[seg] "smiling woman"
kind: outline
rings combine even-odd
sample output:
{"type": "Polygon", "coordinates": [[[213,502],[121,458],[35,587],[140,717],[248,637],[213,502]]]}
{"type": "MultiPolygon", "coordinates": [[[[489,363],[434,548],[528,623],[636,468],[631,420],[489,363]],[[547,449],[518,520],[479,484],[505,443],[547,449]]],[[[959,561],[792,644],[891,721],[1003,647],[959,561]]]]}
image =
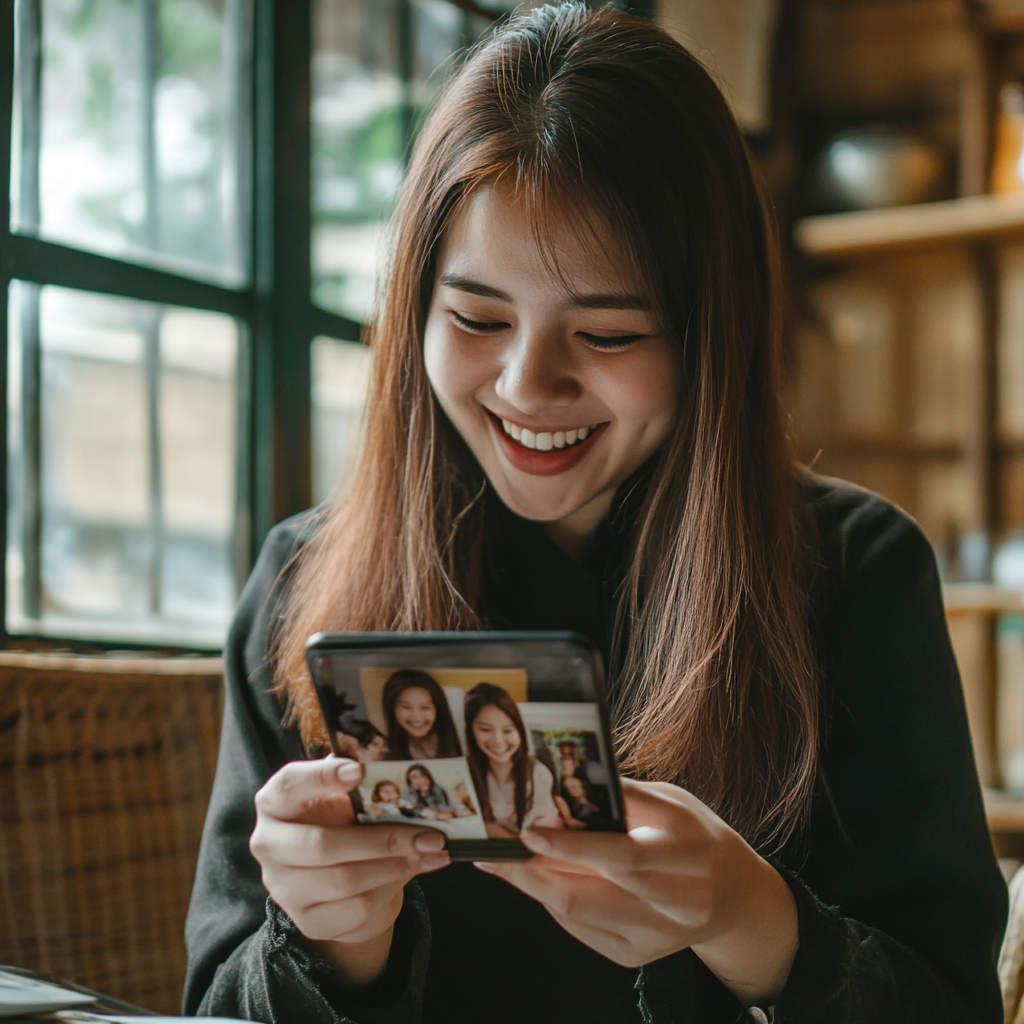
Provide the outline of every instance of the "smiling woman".
{"type": "MultiPolygon", "coordinates": [[[[239,609],[230,649],[225,733],[188,930],[191,958],[187,1009],[267,1020],[448,1023],[733,1024],[750,1005],[775,1005],[781,1019],[818,1024],[994,1023],[1002,1018],[992,952],[1005,918],[1005,890],[991,851],[932,553],[916,525],[878,497],[798,468],[789,447],[780,399],[773,225],[737,126],[707,71],[663,31],[628,15],[569,2],[521,14],[481,45],[452,79],[419,138],[395,217],[391,272],[373,329],[374,367],[362,452],[347,493],[273,532],[239,609]],[[347,759],[308,757],[328,742],[304,659],[305,640],[316,631],[476,630],[480,628],[574,630],[592,637],[609,665],[628,834],[578,828],[589,801],[584,778],[557,794],[527,714],[484,682],[465,695],[465,751],[491,835],[516,834],[535,857],[518,863],[451,864],[438,830],[385,823],[356,828],[350,792],[361,784],[365,766],[347,759]]],[[[412,752],[432,757],[441,711],[428,686],[412,683],[392,713],[412,752]]],[[[457,815],[417,772],[423,810],[457,815]]]]}
{"type": "Polygon", "coordinates": [[[553,211],[542,241],[536,229],[536,212],[502,180],[472,195],[449,225],[438,258],[438,282],[426,319],[424,350],[425,369],[438,401],[478,461],[501,500],[518,515],[546,522],[579,554],[609,509],[618,487],[656,452],[671,431],[679,404],[680,357],[678,345],[666,335],[633,275],[628,251],[614,244],[598,220],[578,225],[553,211]]]}

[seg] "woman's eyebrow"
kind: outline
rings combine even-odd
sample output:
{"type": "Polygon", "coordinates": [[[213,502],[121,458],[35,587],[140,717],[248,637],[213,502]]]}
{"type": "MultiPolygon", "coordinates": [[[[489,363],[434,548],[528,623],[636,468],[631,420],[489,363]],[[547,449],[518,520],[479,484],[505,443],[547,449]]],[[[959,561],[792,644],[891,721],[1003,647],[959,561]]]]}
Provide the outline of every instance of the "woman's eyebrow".
{"type": "Polygon", "coordinates": [[[639,295],[619,293],[606,293],[575,296],[571,296],[570,305],[575,308],[586,309],[598,309],[631,310],[649,312],[651,308],[650,304],[646,299],[639,295]]]}
{"type": "Polygon", "coordinates": [[[512,296],[494,287],[457,274],[445,274],[440,277],[440,284],[468,293],[494,299],[505,302],[512,303],[512,296]]]}
{"type": "MultiPolygon", "coordinates": [[[[568,308],[583,309],[605,309],[649,312],[651,308],[649,301],[640,295],[623,293],[596,293],[584,295],[571,295],[567,303],[568,308]]],[[[464,292],[509,303],[514,301],[511,295],[495,287],[458,274],[444,274],[439,279],[440,284],[464,292]]]]}

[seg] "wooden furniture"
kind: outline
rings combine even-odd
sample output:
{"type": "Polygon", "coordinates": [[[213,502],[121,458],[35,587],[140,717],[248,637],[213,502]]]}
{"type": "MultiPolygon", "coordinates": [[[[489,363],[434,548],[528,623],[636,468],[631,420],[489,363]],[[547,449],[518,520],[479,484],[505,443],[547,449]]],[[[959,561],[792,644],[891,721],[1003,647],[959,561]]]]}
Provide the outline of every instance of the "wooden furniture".
{"type": "Polygon", "coordinates": [[[222,696],[220,659],[91,658],[0,651],[0,962],[64,977],[163,1014],[179,1012],[185,965],[183,930],[202,827],[216,763],[222,696]]]}
{"type": "MultiPolygon", "coordinates": [[[[793,224],[795,328],[790,332],[792,409],[802,457],[823,472],[853,480],[889,497],[914,515],[940,554],[953,555],[965,535],[987,537],[994,546],[1024,527],[1024,198],[986,196],[991,173],[998,91],[1005,81],[1024,77],[1024,4],[1017,0],[932,0],[916,5],[860,5],[841,10],[807,0],[803,65],[814,74],[803,86],[804,125],[827,131],[873,121],[911,122],[932,138],[956,141],[958,198],[915,206],[805,218],[793,224]]],[[[1020,595],[978,583],[946,587],[950,631],[963,676],[975,748],[997,849],[1007,855],[1024,856],[1024,804],[1005,790],[999,740],[1007,725],[1006,686],[1018,689],[1020,728],[1024,731],[1024,668],[999,689],[997,635],[1001,614],[1024,612],[1020,595]]]]}

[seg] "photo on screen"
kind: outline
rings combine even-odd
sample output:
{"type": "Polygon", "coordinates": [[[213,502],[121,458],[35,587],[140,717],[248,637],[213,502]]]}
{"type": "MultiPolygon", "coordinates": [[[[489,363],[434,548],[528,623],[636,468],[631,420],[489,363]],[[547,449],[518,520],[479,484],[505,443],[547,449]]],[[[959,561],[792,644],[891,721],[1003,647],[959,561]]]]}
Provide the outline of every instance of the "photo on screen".
{"type": "Polygon", "coordinates": [[[527,700],[527,677],[524,669],[433,668],[429,669],[361,667],[359,671],[362,707],[382,757],[395,760],[463,756],[466,748],[464,703],[466,693],[479,683],[498,685],[518,703],[527,700]]]}
{"type": "Polygon", "coordinates": [[[613,819],[610,802],[607,752],[603,750],[597,705],[580,703],[567,704],[535,702],[523,707],[522,713],[529,731],[531,749],[535,757],[548,768],[553,778],[553,797],[563,825],[568,828],[605,830],[611,827],[613,819]]]}
{"type": "Polygon", "coordinates": [[[364,779],[358,788],[363,810],[358,814],[359,822],[409,824],[437,828],[451,838],[485,838],[487,834],[467,762],[464,756],[423,761],[376,761],[366,765],[364,779]]]}

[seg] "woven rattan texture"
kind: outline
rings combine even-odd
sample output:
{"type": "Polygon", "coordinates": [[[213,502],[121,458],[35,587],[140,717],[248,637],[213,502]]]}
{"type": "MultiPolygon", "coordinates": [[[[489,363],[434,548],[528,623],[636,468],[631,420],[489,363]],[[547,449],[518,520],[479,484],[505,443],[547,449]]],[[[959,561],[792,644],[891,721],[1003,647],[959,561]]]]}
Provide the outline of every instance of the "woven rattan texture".
{"type": "Polygon", "coordinates": [[[183,664],[178,672],[169,661],[116,666],[75,664],[64,658],[52,668],[0,663],[0,962],[53,973],[159,1012],[179,1012],[185,965],[183,929],[202,827],[216,763],[223,686],[214,662],[183,664]]]}

